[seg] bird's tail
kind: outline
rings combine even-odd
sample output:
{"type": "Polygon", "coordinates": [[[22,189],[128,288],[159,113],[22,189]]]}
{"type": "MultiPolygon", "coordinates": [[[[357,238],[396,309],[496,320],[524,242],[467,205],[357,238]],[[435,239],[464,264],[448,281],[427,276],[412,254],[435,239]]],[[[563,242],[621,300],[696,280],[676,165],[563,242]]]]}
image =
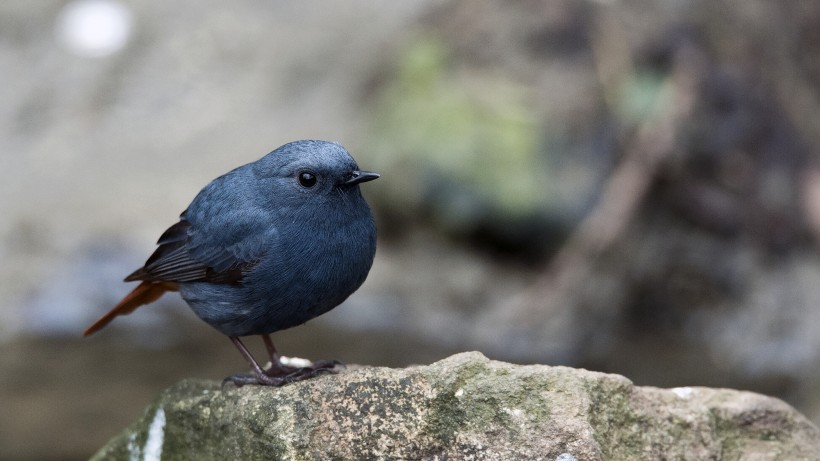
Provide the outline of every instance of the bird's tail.
{"type": "Polygon", "coordinates": [[[116,306],[86,329],[82,336],[88,336],[103,328],[117,316],[129,314],[139,307],[148,304],[157,300],[167,291],[176,291],[177,287],[175,283],[144,281],[121,300],[116,306]]]}

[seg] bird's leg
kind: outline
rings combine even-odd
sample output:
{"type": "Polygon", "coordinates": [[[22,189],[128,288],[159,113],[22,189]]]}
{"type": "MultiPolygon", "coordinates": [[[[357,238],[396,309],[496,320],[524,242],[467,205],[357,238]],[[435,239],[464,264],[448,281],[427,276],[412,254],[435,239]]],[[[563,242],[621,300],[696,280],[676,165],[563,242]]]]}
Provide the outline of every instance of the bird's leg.
{"type": "Polygon", "coordinates": [[[325,372],[333,372],[338,365],[342,365],[341,362],[334,360],[325,360],[314,362],[309,366],[299,368],[283,364],[281,360],[281,356],[276,349],[269,335],[263,333],[262,337],[270,358],[271,366],[264,372],[269,376],[283,378],[290,382],[297,381],[309,378],[325,372]]]}
{"type": "Polygon", "coordinates": [[[325,360],[317,362],[308,367],[296,368],[283,365],[271,339],[267,335],[263,335],[266,347],[271,358],[271,367],[266,370],[262,368],[238,337],[230,337],[231,340],[252,368],[253,373],[232,375],[223,380],[223,385],[229,381],[240,387],[246,384],[255,384],[275,386],[281,386],[285,384],[308,379],[323,373],[336,373],[335,368],[342,363],[334,360],[325,360]]]}
{"type": "Polygon", "coordinates": [[[276,349],[269,334],[263,334],[262,337],[268,353],[271,365],[265,372],[271,376],[287,376],[298,370],[296,368],[282,364],[281,360],[281,356],[276,349]]]}
{"type": "Polygon", "coordinates": [[[249,374],[237,374],[228,377],[223,380],[223,387],[226,382],[231,381],[238,387],[248,384],[255,384],[275,386],[281,386],[291,381],[281,377],[269,376],[254,358],[250,352],[241,341],[238,337],[231,336],[230,339],[253,369],[253,373],[249,374]]]}
{"type": "Polygon", "coordinates": [[[264,372],[269,376],[282,377],[290,381],[300,381],[317,375],[323,373],[333,373],[335,368],[343,364],[337,360],[320,360],[317,362],[313,362],[310,366],[299,368],[282,363],[282,357],[276,349],[269,335],[261,335],[269,354],[271,366],[264,372]]]}
{"type": "Polygon", "coordinates": [[[271,338],[269,334],[263,334],[261,336],[265,345],[271,361],[272,363],[280,361],[280,356],[273,343],[271,338]]]}

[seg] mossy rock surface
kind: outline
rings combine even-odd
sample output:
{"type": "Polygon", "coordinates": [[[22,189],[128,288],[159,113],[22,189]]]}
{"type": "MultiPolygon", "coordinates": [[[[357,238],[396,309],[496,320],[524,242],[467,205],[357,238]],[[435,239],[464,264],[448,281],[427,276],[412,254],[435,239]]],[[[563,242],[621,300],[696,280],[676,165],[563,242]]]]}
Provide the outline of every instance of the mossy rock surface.
{"type": "Polygon", "coordinates": [[[146,410],[144,416],[101,449],[93,459],[147,459],[180,460],[188,459],[301,460],[330,459],[547,460],[647,460],[668,459],[691,460],[805,460],[820,459],[820,430],[791,407],[780,400],[753,393],[724,389],[694,388],[662,389],[636,386],[621,376],[570,368],[539,365],[523,366],[490,360],[476,352],[458,354],[433,364],[400,369],[361,367],[278,388],[251,386],[237,388],[210,381],[185,380],[165,391],[146,410]]]}

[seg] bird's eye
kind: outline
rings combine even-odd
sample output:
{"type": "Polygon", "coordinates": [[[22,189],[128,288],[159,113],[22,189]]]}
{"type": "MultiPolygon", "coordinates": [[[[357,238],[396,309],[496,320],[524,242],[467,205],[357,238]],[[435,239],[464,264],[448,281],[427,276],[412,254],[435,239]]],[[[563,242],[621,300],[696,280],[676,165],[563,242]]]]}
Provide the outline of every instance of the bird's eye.
{"type": "Polygon", "coordinates": [[[313,172],[309,171],[300,171],[297,175],[298,180],[301,186],[306,188],[310,188],[314,186],[317,182],[317,177],[313,172]]]}

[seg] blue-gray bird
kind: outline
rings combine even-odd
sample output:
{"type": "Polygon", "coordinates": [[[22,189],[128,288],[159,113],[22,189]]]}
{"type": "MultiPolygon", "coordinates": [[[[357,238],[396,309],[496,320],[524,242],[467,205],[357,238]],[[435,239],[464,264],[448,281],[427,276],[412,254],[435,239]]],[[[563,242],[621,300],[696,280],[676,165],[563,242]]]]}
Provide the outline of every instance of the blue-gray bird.
{"type": "Polygon", "coordinates": [[[376,247],[376,227],[370,210],[360,191],[359,184],[379,178],[379,174],[361,170],[348,152],[339,144],[323,141],[295,141],[282,146],[256,161],[239,167],[214,180],[201,190],[177,222],[163,233],[157,242],[159,246],[142,267],[124,279],[142,282],[110,311],[87,329],[84,336],[94,333],[118,316],[128,314],[141,306],[155,301],[167,291],[178,291],[197,316],[230,338],[251,366],[253,374],[240,374],[225,378],[239,385],[252,383],[278,386],[333,370],[338,362],[321,360],[310,367],[296,368],[283,364],[269,334],[299,325],[336,307],[363,284],[372,265],[376,247]],[[254,358],[239,338],[247,335],[262,335],[272,365],[265,370],[254,358]]]}

